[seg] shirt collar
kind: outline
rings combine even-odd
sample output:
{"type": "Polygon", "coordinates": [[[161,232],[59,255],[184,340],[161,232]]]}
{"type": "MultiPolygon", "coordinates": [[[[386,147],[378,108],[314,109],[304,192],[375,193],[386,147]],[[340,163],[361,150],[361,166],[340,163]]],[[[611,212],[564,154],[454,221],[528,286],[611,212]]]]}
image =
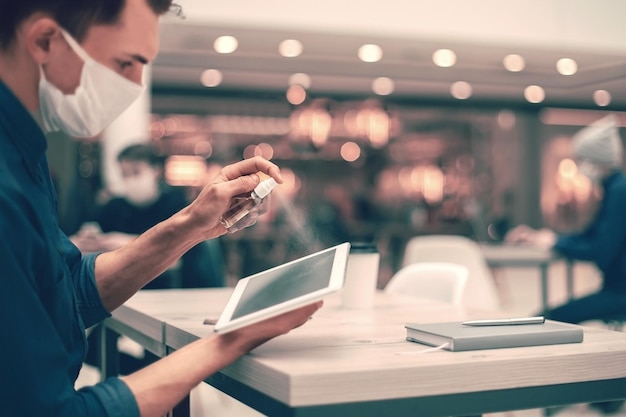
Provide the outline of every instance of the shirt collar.
{"type": "Polygon", "coordinates": [[[36,177],[37,175],[37,168],[47,148],[46,138],[38,124],[29,112],[8,87],[0,80],[0,128],[4,127],[6,130],[6,135],[14,144],[21,154],[22,158],[30,171],[36,177]]]}

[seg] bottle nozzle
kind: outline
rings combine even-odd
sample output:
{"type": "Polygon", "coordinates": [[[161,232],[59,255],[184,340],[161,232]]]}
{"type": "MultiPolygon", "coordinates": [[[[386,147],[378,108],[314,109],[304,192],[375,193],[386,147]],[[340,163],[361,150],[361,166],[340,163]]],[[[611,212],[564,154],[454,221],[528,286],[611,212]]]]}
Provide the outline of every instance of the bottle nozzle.
{"type": "Polygon", "coordinates": [[[254,192],[258,197],[262,199],[269,195],[272,190],[278,185],[274,178],[270,178],[262,181],[255,187],[254,192]]]}

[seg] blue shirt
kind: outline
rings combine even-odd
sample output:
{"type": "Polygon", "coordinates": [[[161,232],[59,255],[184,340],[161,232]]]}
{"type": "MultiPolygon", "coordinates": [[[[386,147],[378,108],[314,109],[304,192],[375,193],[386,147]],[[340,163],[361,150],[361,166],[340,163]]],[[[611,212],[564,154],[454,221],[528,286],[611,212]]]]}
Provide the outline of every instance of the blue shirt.
{"type": "Polygon", "coordinates": [[[626,294],[626,178],[622,172],[616,172],[605,179],[602,184],[604,191],[604,195],[599,210],[591,223],[582,233],[560,236],[555,244],[554,249],[562,253],[569,258],[593,262],[603,274],[603,290],[617,292],[626,294]]]}
{"type": "Polygon", "coordinates": [[[83,256],[58,227],[56,195],[49,173],[45,155],[46,139],[36,122],[21,103],[4,84],[0,82],[0,315],[2,338],[0,345],[0,409],[3,416],[18,417],[40,416],[53,417],[139,416],[138,406],[132,393],[124,382],[117,378],[111,378],[97,385],[77,391],[73,388],[86,352],[85,328],[102,320],[109,315],[102,304],[95,281],[94,264],[96,255],[83,256]]]}

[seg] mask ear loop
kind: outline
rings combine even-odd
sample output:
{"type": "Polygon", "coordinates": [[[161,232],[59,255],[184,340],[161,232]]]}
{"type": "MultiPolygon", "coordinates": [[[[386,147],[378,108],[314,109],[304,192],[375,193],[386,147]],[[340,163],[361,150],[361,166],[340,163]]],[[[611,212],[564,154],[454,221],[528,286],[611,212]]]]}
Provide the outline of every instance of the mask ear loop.
{"type": "Polygon", "coordinates": [[[93,60],[87,53],[80,45],[68,32],[61,28],[60,31],[62,35],[66,41],[70,46],[75,53],[85,62],[93,60]]]}

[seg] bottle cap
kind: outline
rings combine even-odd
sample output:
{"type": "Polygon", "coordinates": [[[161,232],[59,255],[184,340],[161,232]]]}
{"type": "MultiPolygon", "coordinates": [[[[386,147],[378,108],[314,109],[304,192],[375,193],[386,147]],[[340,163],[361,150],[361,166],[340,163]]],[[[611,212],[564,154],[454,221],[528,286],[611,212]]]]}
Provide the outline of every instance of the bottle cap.
{"type": "Polygon", "coordinates": [[[258,197],[262,199],[266,197],[277,185],[277,182],[272,178],[270,178],[262,181],[255,187],[254,192],[258,197]]]}

